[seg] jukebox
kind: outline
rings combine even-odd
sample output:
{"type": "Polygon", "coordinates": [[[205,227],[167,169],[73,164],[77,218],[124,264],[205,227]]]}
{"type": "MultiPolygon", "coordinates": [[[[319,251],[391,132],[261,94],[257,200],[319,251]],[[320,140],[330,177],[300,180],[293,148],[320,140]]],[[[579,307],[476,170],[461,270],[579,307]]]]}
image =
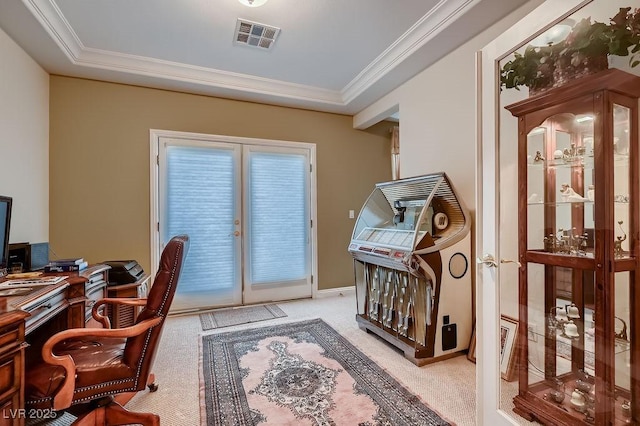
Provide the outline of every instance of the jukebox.
{"type": "Polygon", "coordinates": [[[470,216],[444,172],[377,184],[362,208],[356,222],[349,248],[354,260],[357,307],[356,319],[360,328],[376,334],[402,350],[407,358],[416,364],[421,365],[454,356],[468,348],[472,325],[472,289],[470,265],[470,216]]]}

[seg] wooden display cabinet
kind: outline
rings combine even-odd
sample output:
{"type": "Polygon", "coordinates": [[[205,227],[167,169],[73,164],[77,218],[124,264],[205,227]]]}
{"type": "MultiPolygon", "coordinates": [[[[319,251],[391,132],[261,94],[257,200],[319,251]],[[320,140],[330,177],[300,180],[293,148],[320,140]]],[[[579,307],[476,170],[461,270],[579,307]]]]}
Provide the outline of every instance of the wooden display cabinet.
{"type": "Polygon", "coordinates": [[[610,69],[505,107],[518,119],[519,221],[519,299],[518,370],[519,392],[514,401],[516,412],[528,419],[556,425],[596,424],[640,424],[640,310],[637,305],[640,295],[636,285],[639,268],[639,246],[638,99],[640,95],[640,78],[617,69],[610,69]]]}

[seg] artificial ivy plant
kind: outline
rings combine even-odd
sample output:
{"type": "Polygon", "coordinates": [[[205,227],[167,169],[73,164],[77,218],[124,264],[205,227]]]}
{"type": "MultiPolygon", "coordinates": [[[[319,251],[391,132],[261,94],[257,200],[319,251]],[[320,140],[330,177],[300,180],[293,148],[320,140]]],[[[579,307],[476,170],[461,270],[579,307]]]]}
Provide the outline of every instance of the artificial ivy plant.
{"type": "Polygon", "coordinates": [[[610,19],[610,23],[592,22],[590,18],[585,18],[576,24],[566,38],[559,43],[541,47],[527,46],[524,53],[515,52],[513,59],[504,64],[501,70],[501,87],[518,89],[523,85],[532,89],[547,88],[554,82],[554,77],[560,69],[570,73],[574,71],[587,70],[591,67],[602,66],[606,67],[607,55],[630,56],[629,62],[631,67],[637,66],[640,62],[637,55],[640,50],[640,9],[634,9],[627,7],[620,9],[616,15],[610,19]]]}

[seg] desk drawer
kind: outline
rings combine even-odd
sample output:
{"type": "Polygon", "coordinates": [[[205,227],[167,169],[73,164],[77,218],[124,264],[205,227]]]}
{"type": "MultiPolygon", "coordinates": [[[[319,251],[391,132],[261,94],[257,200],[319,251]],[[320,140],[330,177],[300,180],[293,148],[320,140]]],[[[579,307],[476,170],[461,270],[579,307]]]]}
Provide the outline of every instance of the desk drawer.
{"type": "Polygon", "coordinates": [[[21,367],[22,357],[21,352],[18,352],[0,360],[0,399],[4,399],[8,395],[12,394],[20,390],[21,367]]]}
{"type": "Polygon", "coordinates": [[[0,426],[9,425],[23,425],[24,415],[18,415],[18,410],[24,408],[24,404],[21,392],[23,372],[23,349],[17,349],[0,359],[0,426]]]}
{"type": "MultiPolygon", "coordinates": [[[[87,291],[86,295],[87,299],[85,307],[85,321],[87,322],[92,319],[92,310],[93,306],[97,301],[102,299],[106,297],[106,282],[103,281],[102,284],[87,291]]],[[[104,312],[105,307],[103,305],[99,310],[100,312],[104,312]]]]}
{"type": "Polygon", "coordinates": [[[19,346],[23,342],[24,338],[19,327],[11,327],[0,330],[0,352],[5,352],[19,346]]]}
{"type": "Polygon", "coordinates": [[[33,330],[53,317],[63,310],[68,307],[69,303],[66,299],[64,290],[48,297],[39,299],[22,307],[23,310],[31,314],[30,318],[27,318],[25,324],[26,334],[29,334],[33,330]]]}

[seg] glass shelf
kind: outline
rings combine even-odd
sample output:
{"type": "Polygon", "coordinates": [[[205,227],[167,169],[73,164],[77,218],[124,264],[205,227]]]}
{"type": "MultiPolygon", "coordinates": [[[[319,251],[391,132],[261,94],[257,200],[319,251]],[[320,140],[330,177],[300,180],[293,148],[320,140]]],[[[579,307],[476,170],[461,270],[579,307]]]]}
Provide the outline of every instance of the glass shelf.
{"type": "MultiPolygon", "coordinates": [[[[532,169],[557,168],[568,168],[568,169],[580,166],[594,168],[594,156],[590,155],[584,156],[578,157],[574,160],[553,159],[528,163],[528,168],[532,169]]],[[[629,161],[629,154],[614,154],[614,166],[620,166],[627,165],[629,161]]]]}
{"type": "MultiPolygon", "coordinates": [[[[566,358],[571,356],[567,354],[566,349],[571,347],[576,343],[576,339],[564,335],[563,331],[557,328],[555,328],[552,335],[548,338],[555,338],[561,349],[556,350],[561,353],[557,357],[566,358]]],[[[584,348],[585,358],[588,356],[593,357],[595,353],[595,327],[588,327],[584,334],[584,348]]],[[[631,348],[629,341],[624,339],[616,338],[614,346],[615,354],[617,355],[630,352],[631,348]]],[[[536,342],[540,339],[544,339],[548,337],[541,331],[532,331],[530,328],[529,335],[529,339],[536,342]]],[[[591,364],[591,368],[595,368],[595,364],[591,364]]]]}
{"type": "MultiPolygon", "coordinates": [[[[527,205],[530,206],[573,206],[577,208],[581,205],[589,205],[593,206],[595,201],[587,200],[583,201],[568,201],[546,202],[546,203],[541,201],[537,202],[528,202],[527,205]]],[[[628,205],[630,201],[614,201],[614,205],[628,205]]]]}
{"type": "Polygon", "coordinates": [[[576,252],[575,253],[559,252],[560,251],[554,252],[548,251],[542,248],[537,249],[532,249],[527,251],[531,252],[559,256],[573,257],[588,258],[593,259],[594,257],[593,249],[588,249],[580,253],[576,252]]]}
{"type": "Polygon", "coordinates": [[[528,202],[528,206],[571,206],[578,207],[581,205],[593,205],[595,201],[586,200],[582,201],[569,201],[545,202],[539,201],[541,202],[528,202]]]}

